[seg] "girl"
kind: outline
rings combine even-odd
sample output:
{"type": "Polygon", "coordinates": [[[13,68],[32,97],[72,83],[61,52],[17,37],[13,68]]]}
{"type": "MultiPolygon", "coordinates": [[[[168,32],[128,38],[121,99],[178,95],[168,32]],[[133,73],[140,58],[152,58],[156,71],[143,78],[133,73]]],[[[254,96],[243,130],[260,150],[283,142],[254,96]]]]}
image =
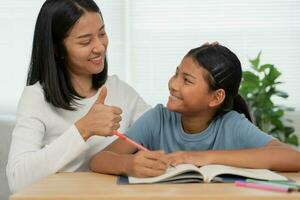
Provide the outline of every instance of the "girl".
{"type": "Polygon", "coordinates": [[[105,25],[100,10],[93,0],[47,0],[43,5],[38,16],[35,28],[30,67],[27,82],[18,106],[17,119],[13,134],[7,169],[7,173],[10,189],[14,192],[42,178],[60,171],[70,172],[88,170],[88,161],[91,156],[103,148],[112,141],[115,137],[102,137],[112,135],[112,130],[120,129],[124,131],[149,107],[139,95],[129,86],[114,76],[108,77],[107,72],[106,52],[108,44],[108,38],[105,31],[105,25]],[[121,122],[121,112],[123,120],[121,122]]]}
{"type": "Polygon", "coordinates": [[[263,132],[251,123],[250,115],[244,100],[238,94],[242,73],[240,61],[235,54],[225,47],[220,45],[205,45],[189,51],[182,61],[175,74],[169,81],[170,96],[166,107],[158,105],[143,115],[127,132],[127,136],[153,151],[140,151],[136,153],[137,149],[123,140],[118,139],[91,159],[90,168],[96,172],[115,174],[125,174],[138,177],[149,177],[163,174],[169,165],[176,165],[182,163],[188,163],[200,166],[210,164],[220,164],[251,168],[266,168],[281,171],[300,171],[300,153],[286,146],[271,136],[263,132]]]}

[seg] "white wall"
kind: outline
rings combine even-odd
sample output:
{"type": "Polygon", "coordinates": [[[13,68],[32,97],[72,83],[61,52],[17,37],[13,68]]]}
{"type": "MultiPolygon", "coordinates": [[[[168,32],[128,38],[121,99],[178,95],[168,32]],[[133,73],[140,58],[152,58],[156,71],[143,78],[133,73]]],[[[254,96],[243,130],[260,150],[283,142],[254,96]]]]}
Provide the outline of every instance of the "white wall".
{"type": "MultiPolygon", "coordinates": [[[[96,0],[103,13],[110,42],[108,51],[109,67],[109,74],[118,74],[121,79],[125,80],[135,88],[152,106],[160,102],[165,103],[168,95],[167,83],[169,78],[185,53],[191,48],[201,44],[205,41],[217,40],[231,48],[239,56],[245,70],[248,66],[248,59],[253,57],[262,49],[262,62],[275,64],[283,74],[280,81],[286,82],[280,87],[291,95],[287,100],[276,100],[276,102],[293,107],[300,112],[300,94],[298,90],[300,71],[300,1],[290,0],[246,0],[242,1],[234,0],[222,1],[214,0],[208,1],[188,0],[184,1],[162,0],[96,0]]],[[[39,10],[44,0],[2,0],[0,4],[0,53],[1,57],[0,72],[0,115],[14,115],[18,101],[26,81],[26,75],[30,58],[33,33],[36,18],[39,10]]],[[[295,127],[300,124],[298,116],[295,112],[295,127]]]]}
{"type": "Polygon", "coordinates": [[[31,50],[34,26],[38,11],[44,1],[42,0],[28,0],[24,1],[16,0],[2,0],[0,3],[0,25],[1,29],[0,34],[0,56],[1,60],[0,69],[0,90],[1,94],[0,101],[0,115],[14,115],[18,100],[25,85],[26,75],[28,69],[31,50]]]}

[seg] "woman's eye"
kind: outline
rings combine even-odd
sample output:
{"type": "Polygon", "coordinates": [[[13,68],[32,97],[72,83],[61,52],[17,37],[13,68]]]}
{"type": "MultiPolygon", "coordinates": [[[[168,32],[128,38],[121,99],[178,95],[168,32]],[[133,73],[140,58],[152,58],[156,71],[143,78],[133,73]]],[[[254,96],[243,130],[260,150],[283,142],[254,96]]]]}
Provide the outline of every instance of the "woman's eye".
{"type": "Polygon", "coordinates": [[[83,41],[85,42],[80,42],[80,44],[85,46],[89,44],[91,42],[89,41],[83,41]]]}
{"type": "Polygon", "coordinates": [[[103,32],[99,33],[99,36],[102,37],[106,35],[106,32],[103,32]]]}
{"type": "Polygon", "coordinates": [[[192,84],[193,83],[189,80],[185,78],[184,81],[184,82],[188,84],[192,84]]]}

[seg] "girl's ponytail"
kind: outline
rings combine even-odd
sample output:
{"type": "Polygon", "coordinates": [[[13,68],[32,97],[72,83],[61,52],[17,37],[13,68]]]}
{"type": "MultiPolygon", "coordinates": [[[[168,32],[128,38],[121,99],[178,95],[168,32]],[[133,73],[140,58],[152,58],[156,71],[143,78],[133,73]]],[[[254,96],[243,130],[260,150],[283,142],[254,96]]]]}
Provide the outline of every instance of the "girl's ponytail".
{"type": "Polygon", "coordinates": [[[247,119],[251,122],[253,122],[248,106],[246,102],[243,98],[243,97],[238,94],[238,95],[234,97],[233,102],[233,110],[234,110],[242,114],[244,114],[247,119]]]}

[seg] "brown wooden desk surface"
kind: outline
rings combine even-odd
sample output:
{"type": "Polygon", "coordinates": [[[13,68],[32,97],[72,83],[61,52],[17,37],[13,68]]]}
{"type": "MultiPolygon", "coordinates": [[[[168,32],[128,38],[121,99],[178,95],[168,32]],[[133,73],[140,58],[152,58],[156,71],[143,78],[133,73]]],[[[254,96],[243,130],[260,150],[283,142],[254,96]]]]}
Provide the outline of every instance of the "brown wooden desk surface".
{"type": "MultiPolygon", "coordinates": [[[[158,200],[162,199],[167,200],[176,200],[180,199],[184,200],[195,199],[199,200],[202,199],[208,200],[213,199],[232,200],[236,199],[240,200],[279,199],[277,200],[294,199],[300,200],[300,192],[286,193],[282,193],[246,188],[237,187],[232,184],[223,183],[217,184],[164,184],[142,185],[120,185],[116,184],[116,177],[114,176],[100,174],[89,172],[78,172],[76,173],[59,173],[48,177],[35,184],[34,184],[15,194],[10,197],[10,200],[48,200],[52,199],[61,200],[79,199],[86,200],[118,200],[132,200],[141,199],[145,200],[149,199],[154,200],[158,200]]],[[[300,182],[300,173],[282,173],[285,175],[299,182],[300,182]]]]}

